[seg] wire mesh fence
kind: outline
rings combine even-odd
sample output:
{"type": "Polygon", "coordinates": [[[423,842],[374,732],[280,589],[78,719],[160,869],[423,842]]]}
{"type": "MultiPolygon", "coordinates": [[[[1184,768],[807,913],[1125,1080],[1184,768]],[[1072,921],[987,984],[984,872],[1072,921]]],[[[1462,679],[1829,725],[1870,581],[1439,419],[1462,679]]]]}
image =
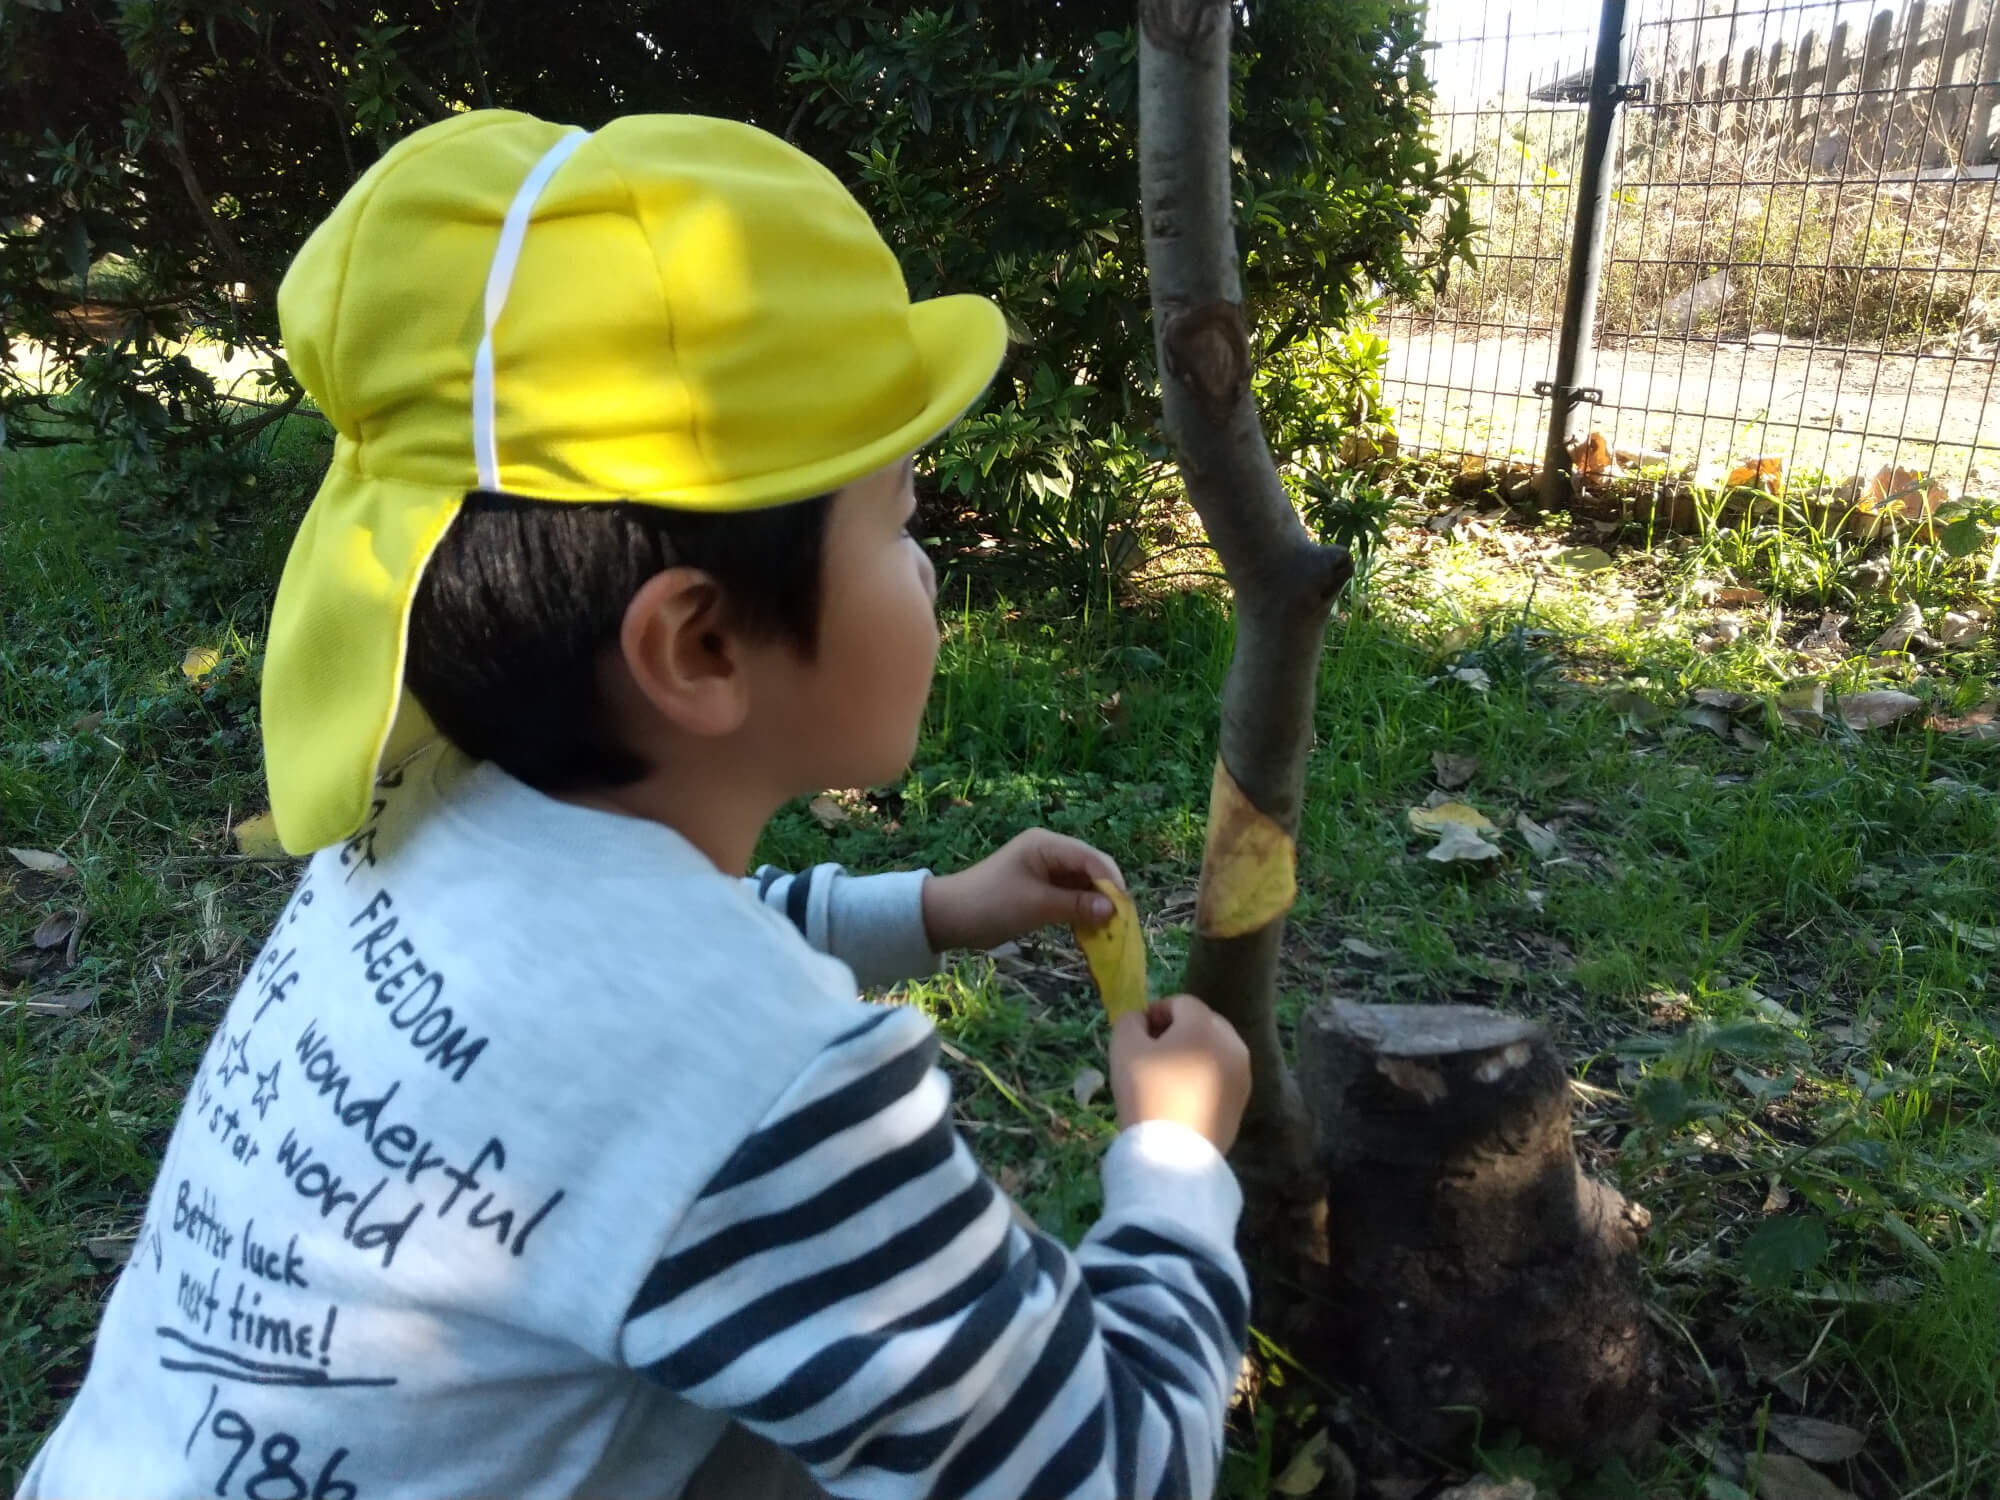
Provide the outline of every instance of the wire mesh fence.
{"type": "MultiPolygon", "coordinates": [[[[1783,475],[1786,488],[1862,497],[1882,474],[1955,493],[2000,494],[2000,211],[2000,141],[2000,0],[1907,1],[1892,11],[1836,0],[1719,4],[1712,0],[1633,0],[1624,80],[1645,90],[1621,106],[1608,162],[1612,194],[1599,265],[1594,359],[1573,380],[1601,391],[1600,403],[1578,409],[1571,437],[1600,434],[1590,465],[1610,471],[1714,481],[1736,470],[1783,475]]],[[[1474,202],[1486,232],[1479,265],[1426,302],[1388,307],[1389,385],[1406,448],[1538,462],[1549,413],[1533,386],[1553,377],[1597,20],[1591,9],[1499,0],[1437,0],[1431,14],[1442,145],[1469,158],[1484,178],[1474,202]]]]}

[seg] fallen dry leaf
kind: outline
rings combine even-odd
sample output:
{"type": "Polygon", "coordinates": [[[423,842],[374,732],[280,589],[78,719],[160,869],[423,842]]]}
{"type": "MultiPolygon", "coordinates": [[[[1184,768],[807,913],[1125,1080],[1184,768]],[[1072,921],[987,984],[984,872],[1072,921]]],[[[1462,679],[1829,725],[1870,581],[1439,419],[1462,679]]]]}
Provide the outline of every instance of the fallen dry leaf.
{"type": "Polygon", "coordinates": [[[1613,455],[1607,442],[1600,432],[1594,430],[1582,441],[1569,447],[1569,451],[1575,472],[1585,476],[1602,476],[1612,467],[1613,455]]]}
{"type": "Polygon", "coordinates": [[[1481,835],[1497,832],[1496,826],[1483,814],[1469,804],[1461,801],[1447,801],[1436,805],[1410,808],[1407,813],[1408,822],[1413,829],[1423,833],[1438,834],[1450,827],[1457,826],[1481,835]]]}
{"type": "Polygon", "coordinates": [[[1773,494],[1779,493],[1782,483],[1782,460],[1779,456],[1764,455],[1738,461],[1730,470],[1724,483],[1730,488],[1757,487],[1773,494]]]}
{"type": "Polygon", "coordinates": [[[1437,750],[1431,756],[1438,785],[1447,790],[1455,790],[1465,785],[1476,775],[1480,763],[1476,757],[1450,754],[1437,750]]]}
{"type": "Polygon", "coordinates": [[[1425,855],[1426,859],[1439,863],[1480,862],[1500,857],[1503,851],[1473,829],[1462,824],[1452,823],[1440,830],[1436,843],[1425,855]]]}
{"type": "Polygon", "coordinates": [[[1962,943],[1989,952],[2000,950],[2000,929],[1967,923],[1946,917],[1940,913],[1932,912],[1933,917],[1962,943]]]}
{"type": "Polygon", "coordinates": [[[70,733],[80,735],[95,733],[105,723],[106,715],[104,711],[100,710],[80,715],[70,726],[70,733]]]}
{"type": "Polygon", "coordinates": [[[1825,716],[1825,684],[1818,682],[1807,682],[1786,687],[1778,693],[1775,700],[1782,719],[1795,727],[1806,727],[1816,724],[1825,716]]]}
{"type": "Polygon", "coordinates": [[[1628,689],[1618,689],[1606,695],[1605,702],[1607,706],[1634,727],[1643,728],[1656,723],[1664,717],[1666,711],[1644,695],[1628,689]]]}
{"type": "Polygon", "coordinates": [[[76,874],[75,868],[60,855],[44,850],[9,847],[8,852],[20,864],[29,870],[65,879],[76,874]]]}
{"type": "Polygon", "coordinates": [[[1330,1437],[1325,1429],[1321,1429],[1300,1446],[1282,1472],[1270,1482],[1270,1493],[1293,1497],[1310,1497],[1317,1493],[1327,1471],[1327,1453],[1330,1447],[1330,1437]]]}
{"type": "Polygon", "coordinates": [[[1380,960],[1389,956],[1389,951],[1378,946],[1357,938],[1346,938],[1341,941],[1341,947],[1346,951],[1360,958],[1371,960],[1380,960]]]}
{"type": "Polygon", "coordinates": [[[1922,707],[1921,700],[1909,693],[1886,689],[1846,696],[1838,700],[1841,720],[1851,729],[1858,731],[1885,727],[1922,707]]]}
{"type": "Polygon", "coordinates": [[[1846,646],[1841,632],[1850,621],[1848,616],[1830,610],[1824,612],[1814,629],[1798,642],[1798,649],[1803,652],[1828,651],[1844,651],[1846,646]]]}
{"type": "Polygon", "coordinates": [[[1911,519],[1923,520],[1937,507],[1947,502],[1948,494],[1942,485],[1926,479],[1921,472],[1885,465],[1870,481],[1859,503],[1859,509],[1865,513],[1894,514],[1911,519]]]}
{"type": "Polygon", "coordinates": [[[1467,686],[1475,691],[1484,692],[1489,690],[1491,686],[1490,676],[1484,669],[1476,666],[1464,666],[1451,669],[1446,676],[1467,686]]]}
{"type": "Polygon", "coordinates": [[[817,823],[824,829],[829,831],[850,821],[850,812],[830,795],[823,793],[811,799],[807,810],[817,823]]]}
{"type": "Polygon", "coordinates": [[[1896,619],[1872,644],[1871,649],[1880,652],[1897,652],[1906,651],[1921,638],[1926,640],[1924,614],[1915,602],[1908,602],[1896,619]]]}
{"type": "Polygon", "coordinates": [[[32,940],[36,948],[45,950],[57,947],[66,942],[78,925],[79,915],[76,911],[58,911],[47,916],[36,928],[32,940]]]}
{"type": "Polygon", "coordinates": [[[1940,621],[1936,634],[1940,643],[1947,646],[1958,646],[1973,643],[1985,634],[1987,621],[1982,613],[1972,609],[1948,610],[1940,621]]]}
{"type": "Polygon", "coordinates": [[[1603,548],[1583,546],[1566,549],[1553,555],[1551,562],[1556,566],[1570,571],[1585,572],[1601,571],[1615,566],[1614,561],[1603,548]]]}
{"type": "Polygon", "coordinates": [[[1693,701],[1698,705],[1718,709],[1726,713],[1737,713],[1752,705],[1755,701],[1750,695],[1723,689],[1706,687],[1697,689],[1692,694],[1693,701]]]}
{"type": "Polygon", "coordinates": [[[1719,708],[1703,706],[1686,708],[1679,714],[1682,721],[1694,727],[1705,730],[1719,739],[1727,741],[1730,737],[1732,725],[1728,714],[1719,708]]]}
{"type": "Polygon", "coordinates": [[[1745,726],[1738,725],[1733,728],[1731,737],[1735,743],[1745,750],[1760,751],[1766,748],[1766,740],[1745,726]]]}
{"type": "Polygon", "coordinates": [[[1518,1476],[1504,1480],[1480,1475],[1463,1484],[1439,1492],[1435,1500],[1538,1500],[1539,1492],[1531,1479],[1518,1476]]]}
{"type": "Polygon", "coordinates": [[[94,986],[72,991],[53,993],[22,999],[0,1000],[0,1012],[18,1008],[31,1015],[62,1016],[78,1014],[91,1007],[101,994],[101,987],[94,986]]]}
{"type": "Polygon", "coordinates": [[[1079,1107],[1088,1107],[1094,1097],[1099,1093],[1106,1083],[1106,1078],[1103,1072],[1094,1067],[1085,1067],[1077,1072],[1072,1084],[1072,1094],[1079,1107]]]}
{"type": "Polygon", "coordinates": [[[1297,898],[1295,843],[1280,825],[1251,803],[1219,757],[1212,778],[1208,825],[1198,883],[1196,927],[1205,936],[1227,938],[1257,931],[1288,912],[1297,898]]]}
{"type": "Polygon", "coordinates": [[[1554,831],[1540,824],[1525,814],[1519,814],[1515,820],[1515,829],[1529,846],[1537,858],[1545,860],[1555,857],[1560,849],[1560,839],[1554,831]]]}
{"type": "Polygon", "coordinates": [[[220,663],[221,657],[220,651],[212,647],[197,647],[188,649],[180,665],[181,673],[191,681],[198,680],[214,671],[220,663]]]}
{"type": "Polygon", "coordinates": [[[112,1266],[123,1266],[129,1259],[136,1237],[136,1232],[126,1234],[91,1237],[84,1242],[87,1254],[94,1260],[112,1266]]]}
{"type": "Polygon", "coordinates": [[[1764,591],[1753,587],[1743,586],[1734,586],[1717,589],[1712,601],[1717,606],[1727,607],[1751,605],[1763,602],[1767,596],[1764,591]]]}
{"type": "Polygon", "coordinates": [[[1854,1457],[1862,1451],[1866,1441],[1864,1434],[1848,1426],[1804,1416],[1774,1414],[1768,1420],[1768,1432],[1794,1454],[1816,1463],[1838,1463],[1854,1457]]]}
{"type": "Polygon", "coordinates": [[[1855,1500],[1852,1495],[1803,1460],[1789,1455],[1766,1452],[1751,1459],[1751,1474],[1759,1500],[1855,1500]]]}
{"type": "Polygon", "coordinates": [[[279,838],[273,814],[267,811],[243,820],[234,826],[233,835],[239,853],[252,858],[283,858],[287,853],[279,838]]]}
{"type": "Polygon", "coordinates": [[[1108,879],[1099,879],[1093,883],[1113,903],[1113,917],[1104,926],[1095,928],[1076,927],[1072,930],[1083,952],[1107,1014],[1114,1023],[1129,1011],[1144,1010],[1148,1004],[1146,947],[1143,933],[1131,896],[1108,879]]]}

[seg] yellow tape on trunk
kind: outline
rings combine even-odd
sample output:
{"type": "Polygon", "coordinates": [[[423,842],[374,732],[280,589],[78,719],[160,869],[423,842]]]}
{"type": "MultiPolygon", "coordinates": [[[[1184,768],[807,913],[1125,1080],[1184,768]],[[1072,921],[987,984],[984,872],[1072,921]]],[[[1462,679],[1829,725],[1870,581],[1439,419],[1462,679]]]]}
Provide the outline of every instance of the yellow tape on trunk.
{"type": "Polygon", "coordinates": [[[1280,825],[1255,807],[1247,798],[1219,757],[1215,767],[1196,913],[1197,930],[1206,937],[1230,938],[1256,931],[1287,913],[1296,900],[1295,843],[1280,825]]]}

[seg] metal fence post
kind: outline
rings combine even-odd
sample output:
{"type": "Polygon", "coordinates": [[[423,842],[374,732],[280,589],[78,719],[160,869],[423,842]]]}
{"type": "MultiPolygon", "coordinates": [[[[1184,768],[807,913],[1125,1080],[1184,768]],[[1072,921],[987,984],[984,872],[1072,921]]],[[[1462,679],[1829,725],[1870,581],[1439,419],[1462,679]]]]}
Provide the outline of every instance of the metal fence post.
{"type": "Polygon", "coordinates": [[[1602,0],[1582,156],[1576,187],[1576,212],[1554,380],[1536,383],[1535,392],[1551,397],[1549,436],[1539,488],[1544,506],[1566,504],[1572,499],[1570,425],[1576,405],[1602,401],[1602,393],[1588,384],[1594,369],[1593,337],[1602,250],[1611,194],[1606,167],[1618,106],[1644,88],[1625,83],[1627,0],[1602,0]]]}

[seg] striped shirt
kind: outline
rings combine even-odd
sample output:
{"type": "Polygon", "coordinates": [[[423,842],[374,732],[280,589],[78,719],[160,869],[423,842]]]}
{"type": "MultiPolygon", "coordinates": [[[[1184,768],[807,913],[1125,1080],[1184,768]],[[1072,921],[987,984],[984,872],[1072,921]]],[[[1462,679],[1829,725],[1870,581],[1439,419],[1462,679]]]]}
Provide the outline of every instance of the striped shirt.
{"type": "Polygon", "coordinates": [[[837,1497],[1204,1497],[1216,1484],[1225,1411],[1246,1337],[1246,1283],[1232,1244],[1241,1194],[1218,1152],[1187,1128],[1155,1121],[1121,1132],[1103,1158],[1104,1213],[1076,1250],[1021,1224],[955,1132],[936,1034],[919,1010],[860,1001],[855,989],[933,967],[921,920],[922,872],[861,878],[829,865],[730,882],[668,829],[549,801],[488,768],[419,764],[385,794],[361,841],[317,856],[219,1028],[166,1154],[135,1252],[111,1299],[82,1391],[28,1473],[19,1495],[677,1496],[731,1422],[791,1452],[837,1497]]]}

